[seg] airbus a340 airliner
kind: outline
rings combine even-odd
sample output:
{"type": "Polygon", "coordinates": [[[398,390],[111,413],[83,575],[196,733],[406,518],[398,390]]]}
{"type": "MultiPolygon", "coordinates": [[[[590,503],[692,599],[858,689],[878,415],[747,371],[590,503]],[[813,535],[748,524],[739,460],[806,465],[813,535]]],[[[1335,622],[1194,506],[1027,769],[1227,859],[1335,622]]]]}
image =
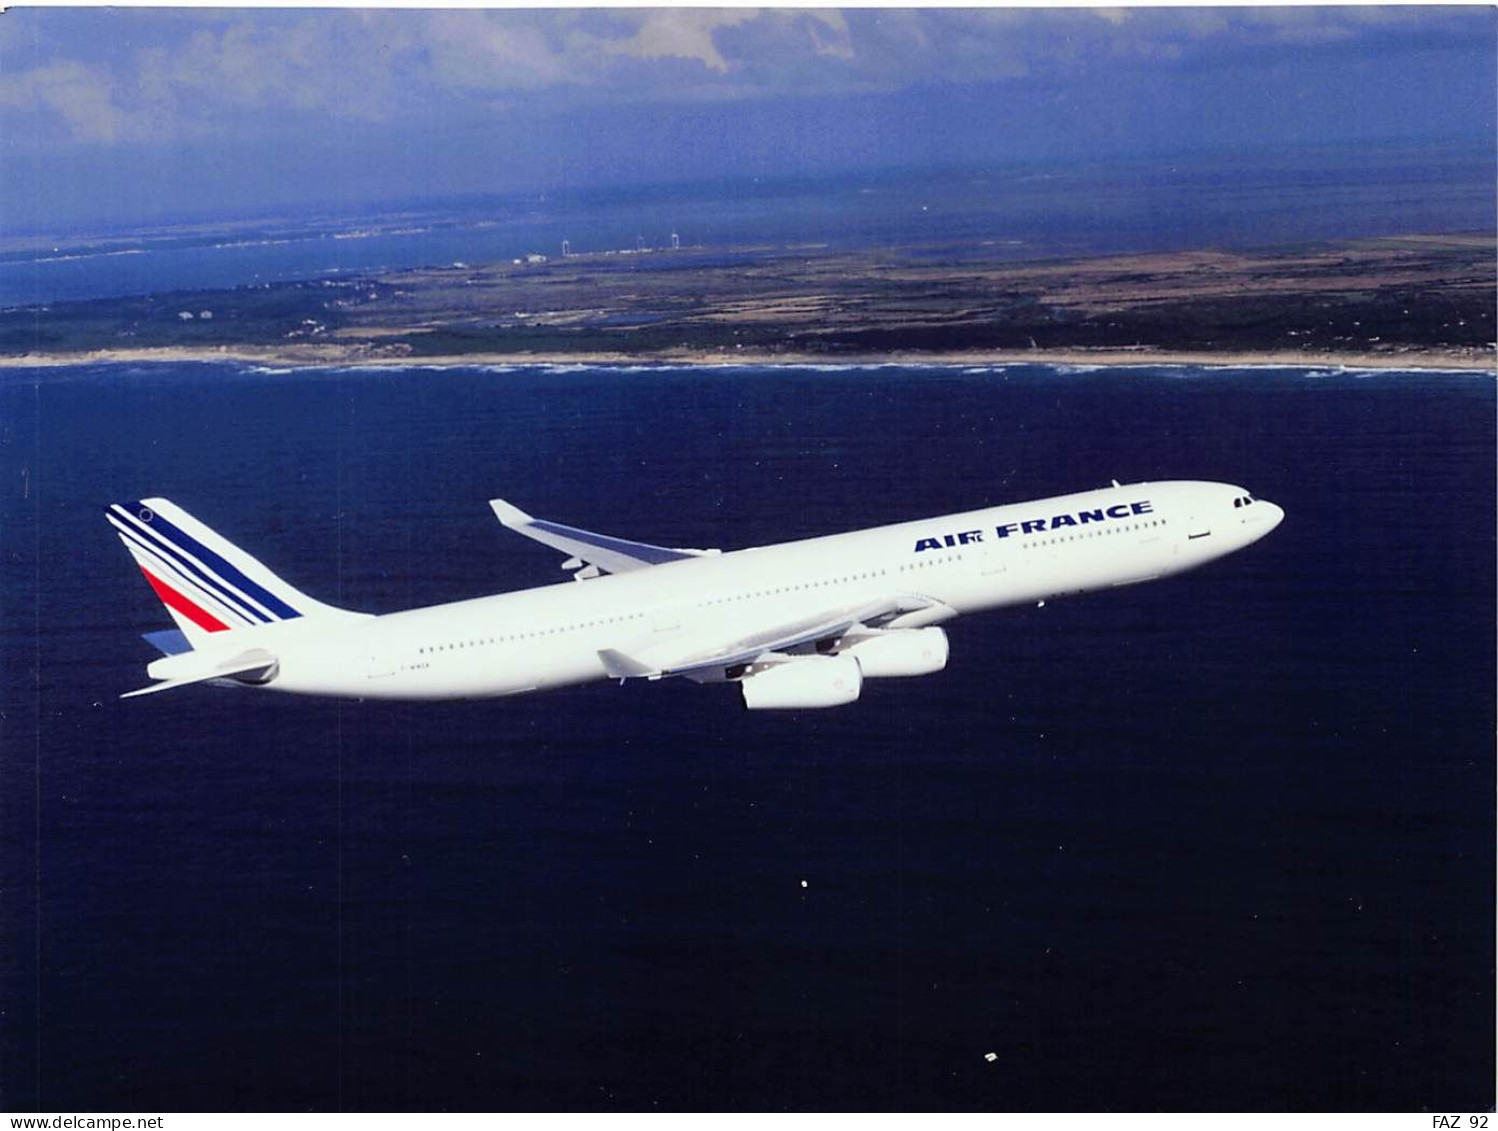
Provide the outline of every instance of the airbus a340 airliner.
{"type": "Polygon", "coordinates": [[[1254,543],[1279,526],[1284,511],[1238,487],[1218,483],[1177,481],[1126,485],[734,552],[662,547],[589,532],[532,517],[500,499],[490,504],[504,526],[568,555],[562,565],[577,581],[378,616],[347,611],[314,601],[168,500],[156,498],[110,505],[107,517],[179,628],[145,635],[164,655],[146,669],[155,682],[125,698],[206,682],[313,695],[410,700],[500,697],[606,679],[686,678],[739,684],[747,708],[821,709],[857,700],[865,679],[922,675],[944,669],[950,647],[941,623],[963,614],[1154,580],[1202,565],[1254,543]]]}

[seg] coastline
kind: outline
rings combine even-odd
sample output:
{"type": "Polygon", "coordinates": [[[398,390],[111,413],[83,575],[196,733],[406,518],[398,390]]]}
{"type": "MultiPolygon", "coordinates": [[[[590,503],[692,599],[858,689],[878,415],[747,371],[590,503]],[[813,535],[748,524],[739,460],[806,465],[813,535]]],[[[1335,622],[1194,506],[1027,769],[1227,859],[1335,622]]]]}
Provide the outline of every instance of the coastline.
{"type": "Polygon", "coordinates": [[[836,354],[782,351],[748,351],[672,350],[651,354],[587,351],[567,352],[485,353],[415,356],[335,346],[269,347],[240,346],[199,349],[172,347],[0,356],[0,369],[49,368],[101,364],[127,364],[227,362],[283,368],[434,368],[565,365],[600,366],[789,366],[832,365],[973,366],[1022,364],[1108,367],[1184,365],[1229,368],[1275,367],[1469,371],[1498,374],[1498,355],[1491,351],[1439,349],[1382,352],[1251,351],[1239,352],[1181,351],[1149,347],[1133,349],[1049,348],[1023,350],[895,351],[865,354],[836,354]]]}
{"type": "Polygon", "coordinates": [[[642,272],[587,255],[540,263],[414,269],[223,291],[185,291],[0,311],[0,368],[116,363],[222,362],[273,367],[734,366],[989,366],[993,365],[1287,367],[1495,371],[1492,238],[1484,233],[1357,240],[1232,252],[1211,249],[1027,261],[958,256],[941,244],[879,250],[746,249],[728,264],[706,252],[685,251],[666,269],[642,272]]]}

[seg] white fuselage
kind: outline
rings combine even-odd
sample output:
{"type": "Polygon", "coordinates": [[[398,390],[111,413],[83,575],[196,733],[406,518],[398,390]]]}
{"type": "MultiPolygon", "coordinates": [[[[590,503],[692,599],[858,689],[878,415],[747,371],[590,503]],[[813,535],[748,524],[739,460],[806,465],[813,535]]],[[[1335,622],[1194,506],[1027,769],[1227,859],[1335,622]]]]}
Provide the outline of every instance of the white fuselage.
{"type": "MultiPolygon", "coordinates": [[[[927,606],[888,625],[895,628],[933,624],[958,615],[1137,583],[1183,572],[1240,549],[1275,529],[1284,513],[1272,503],[1234,506],[1247,492],[1224,483],[1178,482],[1127,485],[662,564],[629,572],[339,623],[301,621],[265,626],[265,645],[279,657],[279,672],[266,689],[318,695],[398,699],[440,699],[506,696],[608,678],[600,651],[640,654],[667,639],[731,639],[738,630],[897,595],[918,596],[927,606]]],[[[170,674],[171,660],[162,660],[151,674],[170,674]]]]}

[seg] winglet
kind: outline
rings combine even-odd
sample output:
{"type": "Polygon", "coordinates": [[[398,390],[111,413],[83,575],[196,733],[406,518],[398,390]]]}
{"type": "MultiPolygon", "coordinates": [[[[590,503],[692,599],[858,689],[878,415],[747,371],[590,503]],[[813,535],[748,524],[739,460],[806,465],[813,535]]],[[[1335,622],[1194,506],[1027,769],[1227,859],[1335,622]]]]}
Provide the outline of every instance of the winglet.
{"type": "Polygon", "coordinates": [[[530,515],[502,499],[490,499],[490,505],[496,516],[503,525],[511,528],[528,524],[534,520],[530,515]]]}

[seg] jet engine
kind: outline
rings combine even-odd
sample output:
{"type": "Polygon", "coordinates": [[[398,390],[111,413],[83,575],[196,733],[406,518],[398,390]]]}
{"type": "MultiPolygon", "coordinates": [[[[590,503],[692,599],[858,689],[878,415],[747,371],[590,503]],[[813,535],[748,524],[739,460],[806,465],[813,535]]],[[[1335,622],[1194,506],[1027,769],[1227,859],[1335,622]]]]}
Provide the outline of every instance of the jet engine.
{"type": "Polygon", "coordinates": [[[811,709],[838,706],[858,700],[862,686],[862,673],[857,659],[847,653],[834,656],[810,656],[779,664],[744,678],[741,682],[745,706],[749,709],[811,709]]]}
{"type": "Polygon", "coordinates": [[[887,631],[863,639],[843,649],[839,654],[856,658],[865,678],[878,678],[919,676],[944,670],[949,656],[949,641],[943,629],[935,627],[887,631]]]}

